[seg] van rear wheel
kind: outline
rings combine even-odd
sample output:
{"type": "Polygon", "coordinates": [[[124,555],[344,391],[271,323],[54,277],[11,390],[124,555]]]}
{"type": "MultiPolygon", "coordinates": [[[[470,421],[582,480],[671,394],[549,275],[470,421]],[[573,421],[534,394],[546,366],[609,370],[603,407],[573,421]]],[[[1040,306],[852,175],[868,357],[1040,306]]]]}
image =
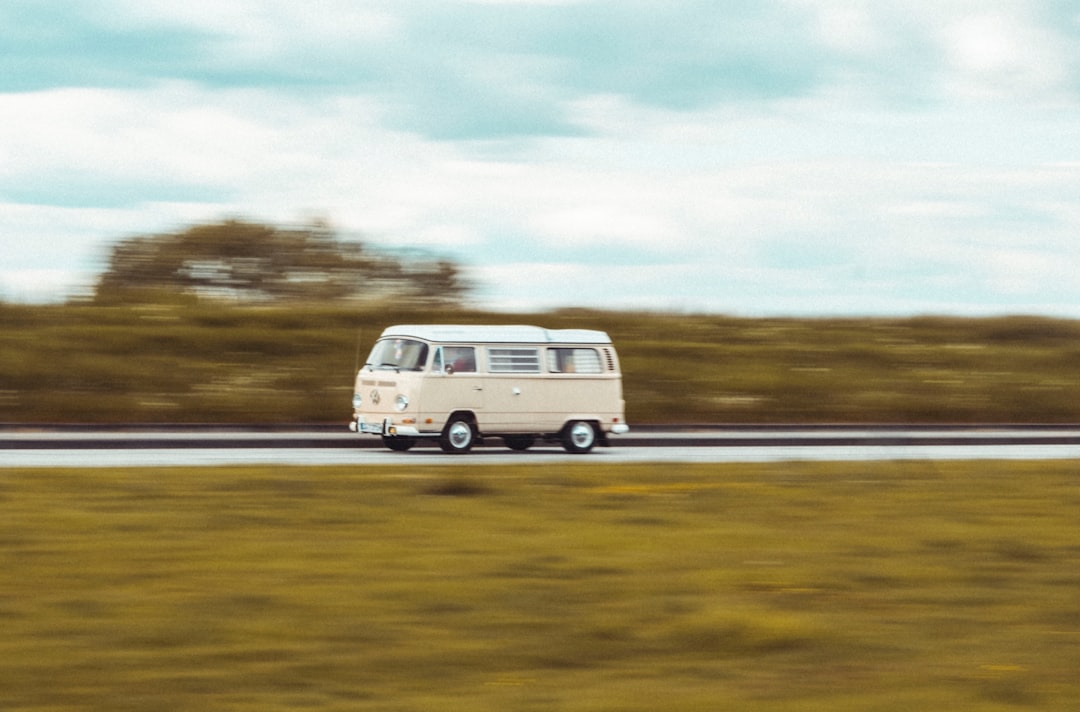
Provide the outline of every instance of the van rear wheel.
{"type": "Polygon", "coordinates": [[[595,446],[597,439],[596,427],[591,423],[586,421],[570,421],[564,428],[561,435],[561,441],[565,450],[572,453],[587,453],[595,446]]]}
{"type": "Polygon", "coordinates": [[[446,453],[467,453],[472,447],[476,438],[476,432],[470,420],[463,416],[453,416],[445,427],[439,439],[440,448],[446,453]]]}

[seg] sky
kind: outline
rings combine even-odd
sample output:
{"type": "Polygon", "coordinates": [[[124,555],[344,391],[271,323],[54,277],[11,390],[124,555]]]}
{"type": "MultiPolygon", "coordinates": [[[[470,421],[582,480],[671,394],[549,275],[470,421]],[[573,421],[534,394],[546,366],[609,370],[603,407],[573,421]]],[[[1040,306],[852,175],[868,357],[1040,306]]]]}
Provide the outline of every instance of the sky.
{"type": "Polygon", "coordinates": [[[380,248],[420,250],[457,262],[474,283],[477,305],[514,312],[567,306],[793,316],[1040,314],[1080,319],[1080,7],[1068,0],[310,0],[1,0],[0,5],[0,300],[55,301],[86,292],[116,240],[235,217],[288,226],[325,220],[343,236],[380,248]]]}

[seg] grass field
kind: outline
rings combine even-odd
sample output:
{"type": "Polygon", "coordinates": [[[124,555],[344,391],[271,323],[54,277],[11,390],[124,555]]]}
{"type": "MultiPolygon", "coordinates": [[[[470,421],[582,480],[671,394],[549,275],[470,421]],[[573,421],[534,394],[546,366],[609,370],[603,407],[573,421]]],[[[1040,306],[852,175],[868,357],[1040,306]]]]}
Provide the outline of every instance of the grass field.
{"type": "Polygon", "coordinates": [[[395,323],[533,323],[553,328],[589,328],[609,331],[620,356],[628,423],[1080,423],[1080,321],[1031,317],[958,318],[942,317],[821,319],[737,318],[730,316],[569,310],[539,314],[499,314],[452,310],[394,310],[384,305],[263,307],[179,303],[102,306],[83,304],[36,306],[0,304],[0,423],[338,423],[343,429],[349,418],[355,368],[385,327],[395,323]]]}
{"type": "Polygon", "coordinates": [[[2,470],[0,486],[0,710],[253,710],[627,711],[690,710],[1077,710],[1080,699],[1080,462],[907,462],[724,465],[518,466],[64,470],[2,470]]]}

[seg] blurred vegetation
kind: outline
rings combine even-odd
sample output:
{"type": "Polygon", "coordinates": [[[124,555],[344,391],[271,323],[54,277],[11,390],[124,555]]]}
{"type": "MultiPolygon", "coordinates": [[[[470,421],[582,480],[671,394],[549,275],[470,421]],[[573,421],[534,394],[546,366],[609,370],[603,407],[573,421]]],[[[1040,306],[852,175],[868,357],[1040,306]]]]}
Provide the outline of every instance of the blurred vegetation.
{"type": "Polygon", "coordinates": [[[0,305],[0,422],[344,423],[348,420],[354,370],[384,327],[397,323],[533,323],[551,328],[574,327],[603,329],[611,334],[622,360],[629,423],[1080,423],[1080,322],[1035,317],[859,319],[752,319],[723,316],[569,310],[535,314],[491,314],[444,306],[393,306],[397,302],[268,305],[232,304],[158,293],[157,302],[105,304],[91,302],[49,306],[0,305]]]}
{"type": "Polygon", "coordinates": [[[605,466],[561,463],[530,466],[125,469],[115,470],[6,470],[0,484],[0,710],[379,710],[649,712],[707,710],[830,712],[936,710],[1075,710],[1080,694],[1080,540],[1076,462],[896,462],[605,466]]]}
{"type": "Polygon", "coordinates": [[[372,251],[359,241],[341,241],[333,230],[319,222],[303,228],[285,228],[237,220],[198,225],[175,233],[133,237],[120,241],[113,247],[107,268],[95,288],[94,299],[100,303],[153,301],[160,292],[247,303],[296,302],[383,298],[396,298],[416,304],[457,305],[469,289],[456,265],[444,260],[408,260],[372,251]]]}

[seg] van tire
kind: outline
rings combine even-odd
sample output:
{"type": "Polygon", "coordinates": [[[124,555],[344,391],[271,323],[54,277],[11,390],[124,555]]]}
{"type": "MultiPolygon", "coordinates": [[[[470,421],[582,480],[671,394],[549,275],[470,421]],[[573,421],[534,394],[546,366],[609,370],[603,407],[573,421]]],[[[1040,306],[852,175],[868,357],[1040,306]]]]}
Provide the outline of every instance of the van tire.
{"type": "Polygon", "coordinates": [[[439,439],[440,448],[447,453],[467,453],[472,447],[476,439],[476,430],[470,418],[462,415],[454,415],[446,425],[439,439]]]}
{"type": "Polygon", "coordinates": [[[535,438],[530,435],[506,435],[502,437],[504,442],[509,449],[517,451],[524,451],[530,448],[535,443],[535,438]]]}
{"type": "Polygon", "coordinates": [[[417,444],[417,438],[402,436],[383,436],[382,441],[385,447],[396,452],[403,452],[408,450],[417,444]]]}
{"type": "Polygon", "coordinates": [[[598,439],[597,432],[595,425],[587,421],[570,421],[564,427],[561,433],[561,441],[564,448],[567,452],[581,454],[591,451],[598,439]]]}

